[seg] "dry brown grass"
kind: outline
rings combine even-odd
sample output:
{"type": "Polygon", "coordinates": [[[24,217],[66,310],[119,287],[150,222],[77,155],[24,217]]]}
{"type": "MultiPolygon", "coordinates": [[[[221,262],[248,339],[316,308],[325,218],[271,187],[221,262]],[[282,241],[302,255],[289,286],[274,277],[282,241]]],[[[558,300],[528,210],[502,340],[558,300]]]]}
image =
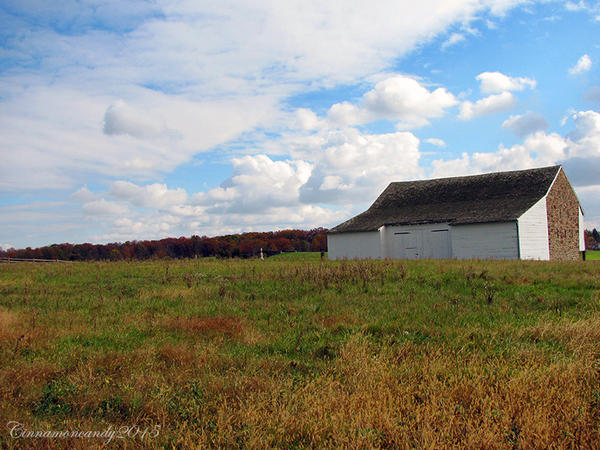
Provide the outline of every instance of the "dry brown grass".
{"type": "Polygon", "coordinates": [[[522,331],[523,335],[536,342],[545,341],[551,343],[555,343],[566,346],[570,351],[580,353],[590,353],[600,356],[600,318],[595,317],[588,319],[575,321],[549,322],[543,322],[535,326],[526,328],[522,331]]]}
{"type": "Polygon", "coordinates": [[[204,444],[222,446],[232,442],[242,442],[249,447],[288,446],[372,448],[377,447],[412,447],[443,448],[457,445],[473,448],[508,448],[514,446],[544,448],[552,447],[591,446],[599,441],[598,412],[591,406],[586,394],[591,386],[598,386],[598,369],[581,363],[557,362],[548,367],[529,355],[521,355],[526,362],[520,371],[513,373],[505,368],[503,362],[458,357],[433,350],[420,359],[414,347],[388,348],[382,353],[374,352],[363,338],[355,337],[343,349],[330,370],[305,384],[297,385],[274,378],[263,378],[255,388],[229,392],[216,411],[218,433],[204,434],[204,444]]]}
{"type": "Polygon", "coordinates": [[[8,310],[4,308],[0,308],[0,344],[13,341],[23,334],[24,328],[22,321],[16,312],[8,310]]]}
{"type": "Polygon", "coordinates": [[[242,332],[243,328],[242,322],[239,318],[223,316],[224,317],[210,317],[188,318],[174,318],[169,320],[169,327],[175,329],[187,332],[211,335],[212,334],[223,334],[230,337],[237,336],[242,332]]]}
{"type": "Polygon", "coordinates": [[[37,312],[23,313],[19,313],[0,308],[0,354],[7,359],[14,359],[20,354],[34,349],[44,345],[47,341],[51,331],[46,327],[40,326],[37,312]]]}
{"type": "Polygon", "coordinates": [[[187,345],[181,344],[166,344],[158,349],[157,355],[159,360],[165,363],[169,367],[187,367],[194,366],[197,360],[196,352],[187,345]]]}
{"type": "MultiPolygon", "coordinates": [[[[598,411],[588,393],[599,386],[598,367],[580,362],[559,361],[550,364],[538,355],[525,353],[517,356],[522,365],[520,370],[508,369],[503,361],[447,354],[438,349],[423,350],[409,344],[376,350],[361,336],[355,336],[341,350],[339,356],[327,371],[298,383],[285,375],[285,368],[278,363],[264,365],[249,373],[222,369],[213,361],[210,367],[217,372],[206,377],[202,385],[203,399],[195,400],[187,387],[180,391],[177,408],[187,419],[178,418],[171,410],[173,391],[165,386],[186,386],[185,378],[202,368],[195,362],[197,355],[192,349],[178,346],[164,346],[157,351],[157,361],[166,363],[174,378],[162,378],[160,367],[147,362],[146,371],[141,361],[129,359],[129,366],[135,365],[139,371],[132,377],[119,369],[128,359],[96,360],[89,364],[102,370],[91,377],[102,385],[93,389],[93,393],[77,397],[78,407],[93,410],[96,418],[88,415],[62,425],[71,429],[99,429],[97,405],[117,391],[114,384],[132,383],[135,391],[143,393],[144,402],[139,412],[144,420],[158,422],[172,439],[171,444],[186,447],[230,447],[265,448],[269,447],[356,448],[446,448],[458,445],[468,448],[593,448],[600,440],[598,411]]],[[[133,400],[130,393],[121,397],[123,419],[114,411],[106,419],[107,423],[119,423],[137,419],[127,416],[133,400]]],[[[58,448],[84,448],[82,441],[70,440],[58,444],[58,448]]],[[[47,448],[48,442],[31,441],[31,448],[47,448]]],[[[166,445],[166,441],[160,439],[144,445],[166,445]]],[[[140,442],[128,441],[127,446],[142,447],[140,442]]],[[[87,387],[97,382],[88,380],[87,387]]]]}
{"type": "Polygon", "coordinates": [[[357,319],[354,317],[347,314],[341,315],[328,315],[323,317],[319,319],[320,322],[324,327],[332,329],[345,325],[351,325],[357,323],[357,319]]]}

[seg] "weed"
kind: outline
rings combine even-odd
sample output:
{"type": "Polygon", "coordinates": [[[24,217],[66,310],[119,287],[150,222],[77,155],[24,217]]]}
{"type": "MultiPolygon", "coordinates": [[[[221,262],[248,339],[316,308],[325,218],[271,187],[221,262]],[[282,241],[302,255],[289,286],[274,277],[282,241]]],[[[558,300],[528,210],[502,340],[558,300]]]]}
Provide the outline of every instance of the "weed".
{"type": "Polygon", "coordinates": [[[60,379],[51,382],[44,386],[40,399],[34,405],[33,412],[38,415],[60,416],[69,415],[74,411],[75,405],[75,396],[77,392],[77,387],[69,382],[60,379]]]}
{"type": "Polygon", "coordinates": [[[118,422],[121,422],[130,416],[130,409],[129,407],[120,396],[114,394],[100,401],[94,412],[94,415],[118,422]]]}

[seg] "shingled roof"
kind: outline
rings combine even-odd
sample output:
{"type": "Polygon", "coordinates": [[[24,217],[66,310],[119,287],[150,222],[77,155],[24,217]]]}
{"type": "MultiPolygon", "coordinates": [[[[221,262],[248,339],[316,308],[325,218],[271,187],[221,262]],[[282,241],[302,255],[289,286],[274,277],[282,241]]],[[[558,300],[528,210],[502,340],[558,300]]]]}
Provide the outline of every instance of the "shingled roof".
{"type": "Polygon", "coordinates": [[[331,233],[373,231],[384,225],[406,225],[432,223],[467,224],[473,223],[514,221],[544,196],[548,191],[561,166],[552,166],[535,169],[492,173],[480,175],[404,182],[391,182],[368,210],[331,229],[331,233]]]}

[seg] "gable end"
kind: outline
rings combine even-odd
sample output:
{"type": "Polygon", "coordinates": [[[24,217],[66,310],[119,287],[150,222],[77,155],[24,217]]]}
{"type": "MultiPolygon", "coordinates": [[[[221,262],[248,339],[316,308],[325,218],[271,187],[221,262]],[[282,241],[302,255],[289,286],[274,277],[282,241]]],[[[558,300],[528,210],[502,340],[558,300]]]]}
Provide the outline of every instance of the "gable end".
{"type": "Polygon", "coordinates": [[[579,219],[580,206],[576,195],[563,170],[560,169],[546,197],[546,203],[548,222],[548,228],[549,250],[551,260],[577,260],[580,258],[579,249],[579,219]]]}

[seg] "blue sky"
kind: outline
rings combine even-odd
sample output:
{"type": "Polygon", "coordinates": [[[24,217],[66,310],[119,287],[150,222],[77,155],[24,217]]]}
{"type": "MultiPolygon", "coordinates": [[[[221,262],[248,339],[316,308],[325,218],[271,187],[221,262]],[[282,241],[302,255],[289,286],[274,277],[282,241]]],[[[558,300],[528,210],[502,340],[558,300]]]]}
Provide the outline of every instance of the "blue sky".
{"type": "Polygon", "coordinates": [[[339,2],[297,1],[64,1],[56,3],[0,0],[0,246],[17,248],[63,242],[104,242],[335,225],[367,207],[389,182],[563,164],[583,206],[587,227],[600,227],[600,7],[599,2],[494,0],[339,2]]]}

